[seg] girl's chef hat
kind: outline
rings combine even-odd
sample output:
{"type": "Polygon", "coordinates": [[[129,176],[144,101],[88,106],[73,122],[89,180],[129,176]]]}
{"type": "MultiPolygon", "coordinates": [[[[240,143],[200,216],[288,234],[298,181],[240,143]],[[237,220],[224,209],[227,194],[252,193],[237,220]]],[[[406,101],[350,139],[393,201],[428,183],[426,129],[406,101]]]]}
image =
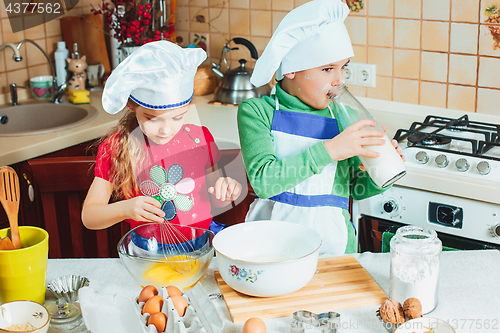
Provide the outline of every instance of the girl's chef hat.
{"type": "Polygon", "coordinates": [[[293,10],[285,16],[277,28],[262,55],[257,61],[250,80],[252,84],[258,87],[269,82],[278,69],[277,80],[281,80],[284,74],[305,70],[326,65],[340,60],[349,58],[354,55],[349,35],[343,22],[349,13],[347,5],[339,0],[313,0],[293,10]]]}
{"type": "Polygon", "coordinates": [[[190,102],[194,92],[194,79],[198,66],[205,60],[207,56],[204,50],[199,48],[183,48],[169,41],[159,41],[146,44],[135,51],[116,67],[107,80],[104,89],[102,99],[103,106],[106,112],[114,114],[122,110],[125,106],[129,97],[142,107],[153,109],[166,109],[179,107],[190,102]]]}

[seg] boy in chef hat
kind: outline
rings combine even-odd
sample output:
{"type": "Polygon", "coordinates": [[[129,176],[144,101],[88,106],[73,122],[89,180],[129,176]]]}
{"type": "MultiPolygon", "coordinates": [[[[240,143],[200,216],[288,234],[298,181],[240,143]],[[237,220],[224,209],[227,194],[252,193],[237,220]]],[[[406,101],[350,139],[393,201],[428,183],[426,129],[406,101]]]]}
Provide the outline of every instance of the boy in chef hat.
{"type": "Polygon", "coordinates": [[[373,120],[362,120],[344,130],[337,121],[330,105],[332,96],[343,83],[343,68],[354,54],[344,21],[349,12],[347,5],[339,0],[313,0],[293,10],[284,17],[256,64],[250,81],[257,87],[268,83],[276,72],[277,81],[275,94],[259,99],[253,98],[240,103],[238,113],[238,125],[243,159],[250,182],[258,198],[251,205],[245,221],[264,220],[278,220],[299,223],[313,228],[323,237],[320,253],[337,254],[355,252],[355,229],[349,218],[349,195],[356,199],[362,199],[385,191],[376,186],[366,173],[360,169],[360,161],[357,155],[376,157],[376,153],[363,147],[367,145],[383,145],[383,132],[363,128],[377,125],[373,120]]]}
{"type": "Polygon", "coordinates": [[[104,110],[112,115],[124,109],[124,114],[116,127],[100,141],[95,168],[95,176],[83,206],[82,221],[88,229],[104,229],[124,220],[130,223],[131,229],[143,223],[170,221],[174,223],[208,229],[212,223],[211,203],[217,207],[226,206],[241,194],[241,185],[235,180],[228,177],[219,177],[216,167],[220,154],[212,136],[207,128],[185,123],[193,93],[194,78],[197,68],[206,58],[206,53],[201,49],[185,49],[167,41],[158,41],[144,45],[123,61],[112,73],[105,84],[102,99],[104,110]]]}

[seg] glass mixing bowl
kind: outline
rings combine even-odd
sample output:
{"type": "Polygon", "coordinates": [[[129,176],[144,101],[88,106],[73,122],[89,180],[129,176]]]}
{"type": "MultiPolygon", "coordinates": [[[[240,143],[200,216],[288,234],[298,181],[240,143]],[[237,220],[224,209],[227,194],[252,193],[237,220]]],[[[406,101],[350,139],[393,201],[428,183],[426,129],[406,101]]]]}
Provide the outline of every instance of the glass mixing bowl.
{"type": "Polygon", "coordinates": [[[189,288],[199,281],[207,270],[214,255],[214,249],[212,245],[212,241],[215,234],[209,230],[199,228],[162,223],[148,223],[132,229],[123,236],[118,245],[118,251],[120,259],[133,278],[143,287],[147,285],[153,285],[158,288],[173,285],[179,288],[189,288]]]}

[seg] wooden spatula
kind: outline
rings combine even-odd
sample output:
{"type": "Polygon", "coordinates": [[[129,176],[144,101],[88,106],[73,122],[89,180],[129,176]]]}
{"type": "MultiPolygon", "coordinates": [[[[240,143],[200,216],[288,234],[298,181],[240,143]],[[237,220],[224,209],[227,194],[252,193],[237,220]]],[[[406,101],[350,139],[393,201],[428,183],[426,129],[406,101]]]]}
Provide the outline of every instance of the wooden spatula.
{"type": "Polygon", "coordinates": [[[10,166],[0,167],[0,201],[4,208],[9,220],[12,242],[16,250],[17,249],[21,249],[21,244],[19,235],[18,222],[19,200],[20,197],[19,182],[17,174],[10,166]]]}
{"type": "Polygon", "coordinates": [[[11,238],[6,237],[4,238],[0,238],[0,250],[14,250],[15,248],[10,239],[11,238]]]}

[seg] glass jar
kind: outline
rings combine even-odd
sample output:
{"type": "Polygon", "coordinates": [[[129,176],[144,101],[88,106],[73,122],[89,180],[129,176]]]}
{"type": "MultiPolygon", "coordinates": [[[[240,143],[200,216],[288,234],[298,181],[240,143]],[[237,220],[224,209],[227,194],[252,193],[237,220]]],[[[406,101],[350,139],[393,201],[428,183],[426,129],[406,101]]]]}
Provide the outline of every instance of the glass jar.
{"type": "Polygon", "coordinates": [[[439,270],[439,259],[442,248],[442,243],[434,230],[427,228],[409,225],[399,228],[390,242],[391,261],[390,264],[390,282],[389,297],[395,299],[403,304],[406,299],[413,297],[418,299],[422,306],[422,314],[426,314],[432,311],[437,306],[438,300],[439,270]]]}
{"type": "MultiPolygon", "coordinates": [[[[384,135],[385,145],[380,145],[364,146],[363,148],[377,152],[381,155],[374,158],[363,156],[358,156],[373,181],[378,187],[383,188],[387,187],[398,180],[406,174],[406,167],[401,157],[396,151],[387,135],[384,135]]],[[[362,104],[362,103],[353,96],[345,85],[340,85],[333,90],[330,95],[334,103],[334,107],[333,111],[337,119],[339,120],[342,127],[344,129],[360,120],[365,119],[376,121],[370,113],[362,104]]],[[[383,132],[382,127],[378,124],[374,127],[367,126],[366,128],[383,132]]]]}

